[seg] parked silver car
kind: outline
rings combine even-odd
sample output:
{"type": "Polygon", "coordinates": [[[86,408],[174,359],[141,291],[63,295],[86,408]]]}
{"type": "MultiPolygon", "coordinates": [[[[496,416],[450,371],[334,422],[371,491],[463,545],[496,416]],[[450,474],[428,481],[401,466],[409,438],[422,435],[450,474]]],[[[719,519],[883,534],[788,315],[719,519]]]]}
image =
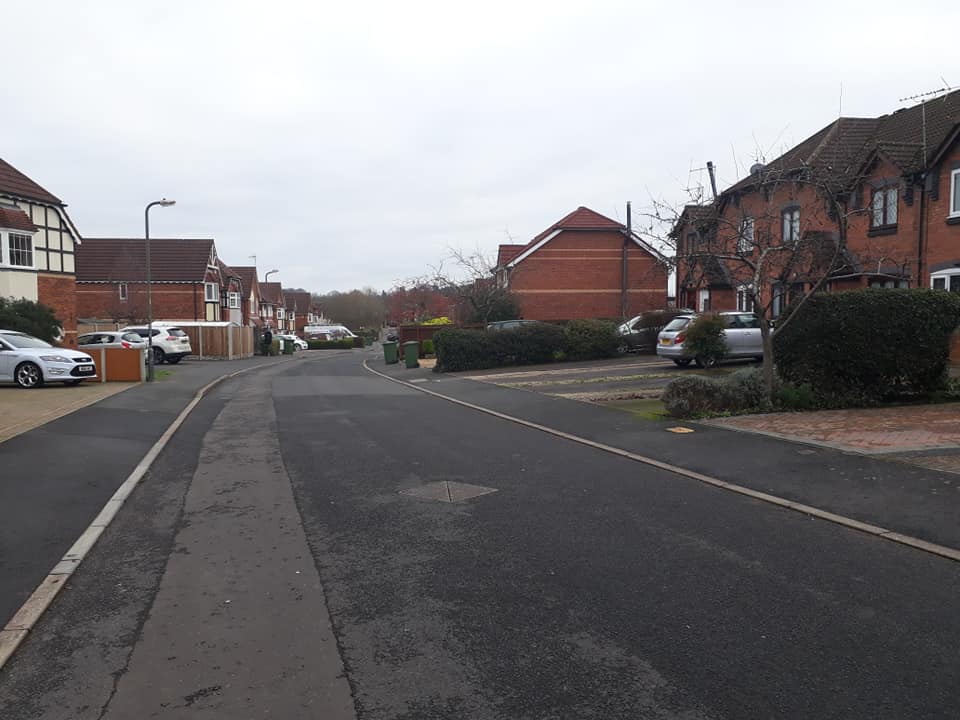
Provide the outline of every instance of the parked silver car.
{"type": "MultiPolygon", "coordinates": [[[[763,351],[760,324],[760,320],[754,313],[740,312],[722,312],[717,314],[724,320],[726,327],[724,335],[728,348],[727,359],[752,357],[762,361],[763,351]]],[[[694,361],[702,368],[706,363],[688,354],[684,346],[687,328],[698,315],[690,314],[674,318],[658,335],[657,352],[658,356],[670,359],[679,366],[686,366],[694,361]]]]}

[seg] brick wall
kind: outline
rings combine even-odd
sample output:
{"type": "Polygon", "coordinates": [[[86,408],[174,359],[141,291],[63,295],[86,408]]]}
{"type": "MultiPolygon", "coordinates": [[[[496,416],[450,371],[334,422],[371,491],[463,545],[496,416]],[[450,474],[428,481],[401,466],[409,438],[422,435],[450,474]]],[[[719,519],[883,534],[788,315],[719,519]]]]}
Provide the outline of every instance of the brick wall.
{"type": "MultiPolygon", "coordinates": [[[[960,263],[960,222],[954,219],[948,220],[950,208],[951,170],[960,167],[960,142],[944,158],[937,173],[938,187],[937,199],[929,199],[926,216],[925,264],[927,268],[944,263],[960,263]]],[[[924,287],[930,287],[929,269],[924,275],[924,287]]]]}
{"type": "Polygon", "coordinates": [[[63,327],[65,336],[62,345],[69,347],[76,348],[77,329],[77,309],[75,276],[62,274],[51,274],[40,272],[37,277],[38,302],[51,308],[63,327]]]}
{"type": "MultiPolygon", "coordinates": [[[[96,283],[79,283],[76,288],[76,304],[78,317],[107,319],[120,318],[139,322],[146,318],[146,287],[144,283],[128,284],[128,299],[124,303],[119,300],[118,284],[96,283]]],[[[152,314],[155,319],[174,320],[206,320],[206,313],[203,284],[175,283],[152,285],[152,314]]]]}
{"type": "MultiPolygon", "coordinates": [[[[591,318],[616,318],[621,316],[622,257],[623,235],[618,232],[565,230],[514,268],[510,277],[510,289],[520,298],[522,318],[527,319],[549,320],[591,318]]],[[[644,310],[666,307],[667,289],[667,272],[651,255],[632,243],[628,250],[628,315],[632,316],[644,310]]]]}

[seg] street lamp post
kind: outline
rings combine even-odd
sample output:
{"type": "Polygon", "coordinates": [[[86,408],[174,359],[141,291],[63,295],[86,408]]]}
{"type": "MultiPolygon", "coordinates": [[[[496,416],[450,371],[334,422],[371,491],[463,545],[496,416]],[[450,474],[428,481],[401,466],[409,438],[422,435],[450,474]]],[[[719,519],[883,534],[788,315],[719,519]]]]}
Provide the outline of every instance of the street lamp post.
{"type": "Polygon", "coordinates": [[[154,379],[154,359],[152,337],[152,291],[151,258],[149,226],[149,210],[155,206],[168,207],[175,204],[174,200],[163,199],[149,203],[145,209],[145,241],[146,263],[147,309],[148,353],[148,364],[147,381],[151,383],[154,379]]]}

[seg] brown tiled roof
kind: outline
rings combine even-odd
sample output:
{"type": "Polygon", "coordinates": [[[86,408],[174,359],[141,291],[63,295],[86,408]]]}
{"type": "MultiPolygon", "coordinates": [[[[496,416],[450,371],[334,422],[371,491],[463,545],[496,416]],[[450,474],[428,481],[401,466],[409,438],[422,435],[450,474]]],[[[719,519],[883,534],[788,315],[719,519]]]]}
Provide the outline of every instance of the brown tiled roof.
{"type": "Polygon", "coordinates": [[[61,200],[29,178],[4,160],[0,159],[0,193],[59,205],[63,204],[61,200]]]}
{"type": "Polygon", "coordinates": [[[504,266],[522,252],[526,245],[522,244],[501,244],[498,248],[497,266],[502,267],[504,266]]]}
{"type": "Polygon", "coordinates": [[[37,228],[26,213],[21,208],[5,205],[0,205],[0,228],[30,232],[34,232],[37,228]]]}
{"type": "MultiPolygon", "coordinates": [[[[146,280],[146,263],[145,242],[143,238],[86,238],[76,251],[76,277],[78,282],[134,282],[146,280]]],[[[151,238],[151,276],[153,282],[203,282],[214,241],[210,239],[185,239],[151,238]]]]}
{"type": "Polygon", "coordinates": [[[259,284],[261,299],[265,302],[275,305],[282,305],[282,284],[279,282],[260,282],[259,284]]]}
{"type": "Polygon", "coordinates": [[[249,297],[250,290],[252,289],[257,282],[257,271],[256,267],[250,266],[243,266],[241,267],[233,266],[232,269],[236,275],[240,277],[243,291],[245,297],[249,297]]]}
{"type": "Polygon", "coordinates": [[[286,301],[287,307],[292,309],[299,315],[306,315],[310,310],[313,304],[312,295],[310,292],[297,290],[283,290],[286,301]]]}
{"type": "Polygon", "coordinates": [[[626,226],[581,205],[574,211],[552,225],[534,238],[524,247],[530,247],[555,231],[561,229],[590,230],[625,230],[626,226]]]}
{"type": "MultiPolygon", "coordinates": [[[[917,172],[927,167],[960,126],[960,89],[935,99],[876,118],[839,118],[763,167],[763,177],[771,178],[800,171],[807,168],[829,172],[839,181],[848,183],[855,181],[866,163],[876,152],[880,152],[905,173],[917,172]]],[[[748,188],[759,180],[755,175],[750,175],[727,189],[724,194],[748,188]]]]}

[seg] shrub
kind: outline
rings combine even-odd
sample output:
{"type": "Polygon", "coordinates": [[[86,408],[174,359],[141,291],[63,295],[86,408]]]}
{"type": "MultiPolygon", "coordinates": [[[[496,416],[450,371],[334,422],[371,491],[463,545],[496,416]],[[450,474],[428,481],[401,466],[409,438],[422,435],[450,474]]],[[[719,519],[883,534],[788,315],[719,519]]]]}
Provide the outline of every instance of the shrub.
{"type": "Polygon", "coordinates": [[[351,349],[355,347],[355,338],[347,338],[339,340],[325,340],[307,339],[308,349],[312,350],[317,349],[351,349]]]}
{"type": "Polygon", "coordinates": [[[767,394],[762,371],[758,368],[743,368],[723,378],[711,378],[695,375],[683,376],[669,383],[663,394],[662,399],[668,413],[676,417],[690,417],[722,413],[738,414],[771,410],[771,402],[767,394]]]}
{"type": "Polygon", "coordinates": [[[430,355],[434,354],[434,344],[431,339],[427,339],[422,341],[420,345],[420,354],[423,356],[430,355]]]}
{"type": "Polygon", "coordinates": [[[796,313],[785,327],[774,335],[774,358],[781,378],[797,387],[807,385],[812,388],[818,404],[833,407],[876,403],[902,394],[927,395],[945,388],[950,334],[960,322],[960,297],[941,290],[915,289],[905,290],[872,289],[812,295],[798,310],[788,309],[788,313],[796,313]]]}
{"type": "Polygon", "coordinates": [[[791,383],[784,383],[774,394],[774,402],[777,407],[787,410],[808,410],[815,409],[818,405],[812,386],[808,384],[795,385],[791,383]]]}
{"type": "Polygon", "coordinates": [[[693,417],[718,412],[723,403],[723,388],[721,382],[715,379],[696,375],[687,375],[678,378],[669,383],[665,389],[661,399],[668,414],[675,417],[684,418],[693,417]]]}
{"type": "Polygon", "coordinates": [[[725,357],[728,351],[728,347],[724,338],[725,323],[719,315],[713,314],[698,317],[688,325],[683,343],[686,354],[695,357],[699,364],[709,367],[714,365],[725,357]]]}
{"type": "Polygon", "coordinates": [[[453,322],[447,317],[437,317],[423,322],[422,325],[426,326],[449,325],[453,322]]]}
{"type": "Polygon", "coordinates": [[[619,338],[616,327],[612,322],[599,320],[572,320],[563,328],[564,340],[564,350],[568,358],[574,360],[582,360],[615,357],[617,353],[619,338]]]}
{"type": "Polygon", "coordinates": [[[49,307],[23,298],[17,299],[0,297],[0,328],[26,333],[45,341],[52,343],[56,343],[61,333],[60,322],[49,307]]]}
{"type": "Polygon", "coordinates": [[[553,362],[555,353],[564,349],[564,329],[545,323],[536,323],[509,330],[494,331],[476,330],[445,329],[436,333],[433,340],[437,362],[436,371],[454,371],[553,362]]]}

